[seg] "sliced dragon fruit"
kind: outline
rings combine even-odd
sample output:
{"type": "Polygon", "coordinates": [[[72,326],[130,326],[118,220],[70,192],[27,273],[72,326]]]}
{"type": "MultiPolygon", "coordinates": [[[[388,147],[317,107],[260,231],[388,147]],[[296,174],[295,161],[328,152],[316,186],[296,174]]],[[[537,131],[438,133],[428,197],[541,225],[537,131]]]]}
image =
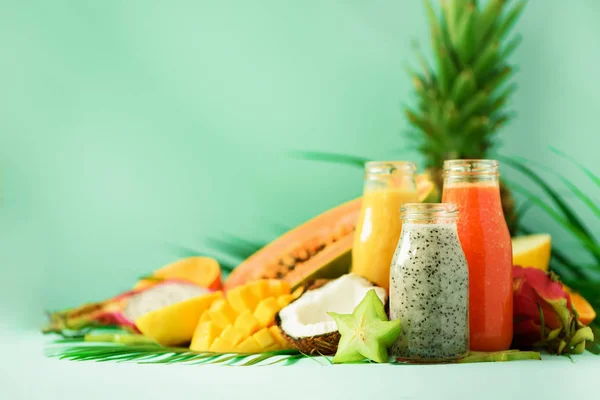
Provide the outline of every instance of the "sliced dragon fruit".
{"type": "Polygon", "coordinates": [[[553,272],[547,273],[535,268],[525,268],[518,266],[513,267],[513,300],[514,330],[513,345],[518,348],[533,347],[546,347],[549,352],[559,354],[580,353],[584,351],[586,341],[590,341],[594,338],[592,330],[578,321],[577,314],[572,305],[569,293],[565,291],[557,276],[553,272]]]}
{"type": "Polygon", "coordinates": [[[59,333],[65,330],[79,330],[90,327],[105,326],[115,326],[137,332],[134,321],[139,317],[151,311],[195,297],[203,295],[210,292],[210,290],[191,283],[174,280],[166,280],[151,286],[132,290],[101,302],[85,304],[79,307],[61,311],[50,314],[50,323],[41,330],[45,333],[55,332],[59,333]]]}

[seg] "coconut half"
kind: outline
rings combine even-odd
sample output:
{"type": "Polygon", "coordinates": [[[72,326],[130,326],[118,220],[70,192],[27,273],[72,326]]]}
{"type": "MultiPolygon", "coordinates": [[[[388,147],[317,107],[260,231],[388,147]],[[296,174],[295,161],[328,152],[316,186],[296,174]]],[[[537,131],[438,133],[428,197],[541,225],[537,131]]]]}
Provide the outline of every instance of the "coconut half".
{"type": "Polygon", "coordinates": [[[384,304],[387,300],[387,294],[385,289],[374,285],[363,277],[353,274],[347,274],[335,280],[330,281],[318,288],[309,290],[293,302],[281,310],[276,317],[276,321],[284,336],[294,348],[304,353],[330,355],[335,354],[340,337],[335,321],[326,312],[333,312],[350,315],[369,290],[373,289],[384,304]]]}

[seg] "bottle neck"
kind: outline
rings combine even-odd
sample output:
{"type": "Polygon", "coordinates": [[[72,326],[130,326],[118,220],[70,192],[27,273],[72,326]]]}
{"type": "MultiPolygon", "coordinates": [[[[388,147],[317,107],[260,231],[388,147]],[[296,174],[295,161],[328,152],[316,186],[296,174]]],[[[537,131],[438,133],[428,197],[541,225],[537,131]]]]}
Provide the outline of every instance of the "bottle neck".
{"type": "Polygon", "coordinates": [[[413,162],[398,161],[382,162],[376,162],[369,162],[365,164],[364,187],[365,192],[374,190],[395,189],[411,191],[416,190],[415,178],[416,166],[413,162]]]}
{"type": "Polygon", "coordinates": [[[482,174],[474,175],[470,174],[454,173],[447,173],[444,177],[444,188],[462,184],[478,184],[484,186],[499,187],[499,176],[496,174],[482,174]]]}
{"type": "Polygon", "coordinates": [[[495,160],[473,159],[471,160],[448,160],[444,162],[444,188],[460,184],[477,184],[483,186],[499,187],[499,163],[495,160]]]}
{"type": "Polygon", "coordinates": [[[403,224],[425,225],[441,225],[456,226],[458,211],[456,205],[452,203],[406,203],[401,210],[401,215],[403,224]]]}

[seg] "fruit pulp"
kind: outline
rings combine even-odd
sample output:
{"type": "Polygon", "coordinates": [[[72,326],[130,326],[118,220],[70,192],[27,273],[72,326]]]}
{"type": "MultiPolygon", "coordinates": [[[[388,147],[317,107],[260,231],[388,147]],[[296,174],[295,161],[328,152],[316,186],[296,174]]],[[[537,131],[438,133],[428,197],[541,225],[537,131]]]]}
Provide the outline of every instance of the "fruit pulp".
{"type": "Polygon", "coordinates": [[[510,347],[513,332],[512,287],[512,249],[510,235],[504,217],[501,204],[498,182],[473,182],[445,183],[442,201],[456,204],[459,211],[457,226],[460,240],[467,259],[469,274],[469,305],[470,345],[472,351],[494,351],[505,350],[510,347]]]}
{"type": "Polygon", "coordinates": [[[417,201],[417,194],[414,188],[390,188],[366,190],[363,196],[361,210],[354,238],[352,253],[352,267],[351,271],[366,278],[378,286],[389,289],[389,278],[391,261],[399,239],[402,227],[400,211],[403,204],[417,201]]]}

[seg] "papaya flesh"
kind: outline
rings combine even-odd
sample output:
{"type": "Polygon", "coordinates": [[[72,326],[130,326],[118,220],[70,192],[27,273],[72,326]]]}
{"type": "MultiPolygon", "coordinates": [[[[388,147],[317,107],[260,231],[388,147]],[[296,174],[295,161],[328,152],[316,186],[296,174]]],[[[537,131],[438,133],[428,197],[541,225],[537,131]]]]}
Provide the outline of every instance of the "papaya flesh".
{"type": "Polygon", "coordinates": [[[361,206],[361,198],[343,204],[321,214],[283,235],[251,256],[237,267],[229,276],[224,284],[225,290],[253,281],[263,279],[281,279],[288,282],[294,288],[309,280],[320,278],[336,278],[348,272],[351,262],[351,253],[353,237],[361,206]]]}

